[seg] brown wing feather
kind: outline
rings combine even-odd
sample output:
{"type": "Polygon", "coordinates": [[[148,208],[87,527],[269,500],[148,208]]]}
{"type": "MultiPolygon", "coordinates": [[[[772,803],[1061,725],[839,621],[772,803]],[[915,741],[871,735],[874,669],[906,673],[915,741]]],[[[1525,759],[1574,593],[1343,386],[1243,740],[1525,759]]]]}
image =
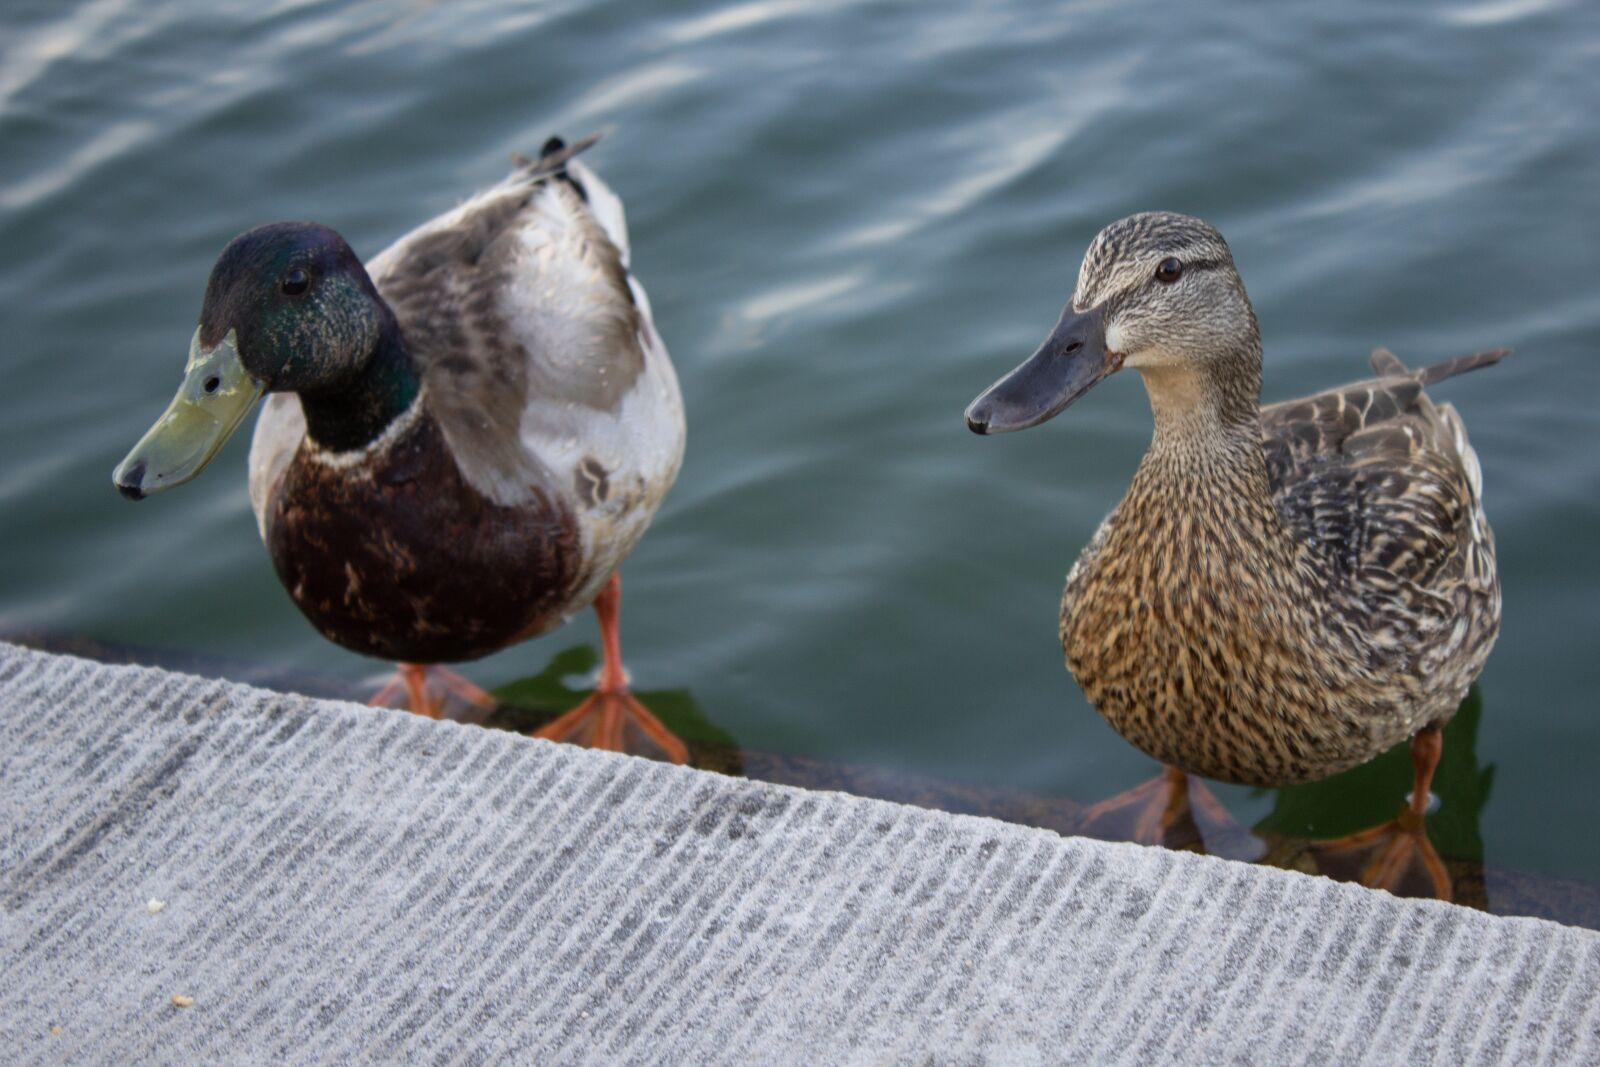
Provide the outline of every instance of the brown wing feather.
{"type": "MultiPolygon", "coordinates": [[[[1505,352],[1484,353],[1411,372],[1391,353],[1381,349],[1373,353],[1373,367],[1385,376],[1262,408],[1262,420],[1269,479],[1276,507],[1285,524],[1323,560],[1325,572],[1374,613],[1369,629],[1403,625],[1412,630],[1446,627],[1457,608],[1448,592],[1463,585],[1476,587],[1486,572],[1491,583],[1493,570],[1479,557],[1493,551],[1478,497],[1477,465],[1459,420],[1448,405],[1434,405],[1422,384],[1497,361],[1505,352]]],[[[1417,641],[1396,640],[1396,647],[1415,646],[1417,641]]]]}

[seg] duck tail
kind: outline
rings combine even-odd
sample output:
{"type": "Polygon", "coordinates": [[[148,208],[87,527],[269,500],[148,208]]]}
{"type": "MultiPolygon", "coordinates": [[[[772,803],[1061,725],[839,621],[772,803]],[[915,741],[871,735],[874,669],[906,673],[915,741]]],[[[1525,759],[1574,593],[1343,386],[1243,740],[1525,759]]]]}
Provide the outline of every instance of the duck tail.
{"type": "Polygon", "coordinates": [[[1456,358],[1419,369],[1416,373],[1422,383],[1426,386],[1455,376],[1470,371],[1497,363],[1512,351],[1510,348],[1499,348],[1456,358]]]}
{"type": "Polygon", "coordinates": [[[596,133],[569,144],[558,136],[552,136],[543,144],[538,159],[531,159],[519,153],[512,156],[513,162],[519,170],[525,172],[521,177],[534,179],[563,174],[569,161],[595,144],[601,135],[596,133]]]}
{"type": "Polygon", "coordinates": [[[1381,377],[1410,375],[1410,371],[1398,357],[1388,349],[1381,346],[1373,350],[1370,356],[1370,363],[1374,373],[1381,377]]]}
{"type": "Polygon", "coordinates": [[[1497,363],[1511,352],[1510,347],[1484,351],[1452,359],[1414,370],[1410,369],[1390,350],[1379,347],[1371,353],[1370,361],[1374,372],[1380,376],[1412,376],[1425,386],[1477,369],[1497,363]]]}

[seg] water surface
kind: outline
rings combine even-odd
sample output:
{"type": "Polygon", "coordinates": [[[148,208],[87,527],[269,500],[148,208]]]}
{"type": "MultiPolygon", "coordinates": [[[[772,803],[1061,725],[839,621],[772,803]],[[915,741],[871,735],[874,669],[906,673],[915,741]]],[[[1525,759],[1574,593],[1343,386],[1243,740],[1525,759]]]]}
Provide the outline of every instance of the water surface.
{"type": "MultiPolygon", "coordinates": [[[[1128,786],[1153,768],[1094,715],[1064,670],[1054,628],[1061,581],[1074,556],[1125,487],[1150,434],[1149,409],[1134,376],[1118,376],[1046,428],[1002,439],[973,438],[959,417],[970,397],[1029,352],[1056,318],[1088,241],[1103,224],[1135,210],[1167,208],[1205,216],[1227,234],[1263,325],[1269,401],[1356,378],[1379,343],[1416,363],[1512,344],[1513,360],[1436,388],[1462,411],[1481,459],[1504,581],[1504,632],[1480,683],[1461,794],[1440,788],[1456,844],[1502,866],[1600,879],[1600,850],[1582,817],[1594,804],[1600,519],[1600,252],[1592,235],[1600,177],[1600,8],[1574,3],[1356,4],[1280,19],[1255,4],[992,3],[948,11],[906,3],[550,3],[163,4],[9,4],[0,15],[0,448],[0,624],[269,660],[357,678],[380,669],[317,638],[278,587],[247,508],[244,433],[196,483],[135,507],[111,491],[109,470],[163,407],[177,382],[209,266],[229,237],[256,223],[295,217],[335,225],[364,256],[487,183],[550,135],[606,131],[591,160],[628,203],[636,262],[680,371],[691,425],[683,476],[624,573],[626,658],[642,689],[688,691],[701,715],[743,745],[1088,799],[1128,786]]],[[[1337,833],[1353,811],[1396,805],[1407,787],[1405,761],[1323,788],[1332,805],[1232,787],[1220,793],[1238,818],[1337,833]]],[[[540,674],[561,650],[596,641],[589,619],[469,668],[492,686],[540,674]]]]}

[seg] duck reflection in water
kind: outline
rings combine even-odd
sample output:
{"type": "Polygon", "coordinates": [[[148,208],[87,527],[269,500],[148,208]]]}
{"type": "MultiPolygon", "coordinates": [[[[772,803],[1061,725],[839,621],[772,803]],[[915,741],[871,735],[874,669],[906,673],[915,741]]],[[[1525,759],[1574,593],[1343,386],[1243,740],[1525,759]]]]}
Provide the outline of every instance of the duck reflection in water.
{"type": "MultiPolygon", "coordinates": [[[[579,645],[560,650],[538,674],[518,679],[496,689],[493,708],[466,707],[457,720],[520,733],[534,733],[583,704],[593,687],[595,669],[602,659],[591,646],[579,645]]],[[[685,745],[695,767],[731,775],[744,774],[743,754],[732,735],[709,720],[689,690],[640,690],[637,695],[685,745]]]]}
{"type": "MultiPolygon", "coordinates": [[[[1330,852],[1318,848],[1319,839],[1354,833],[1387,817],[1397,795],[1403,795],[1413,780],[1413,767],[1406,745],[1398,745],[1376,759],[1330,779],[1275,790],[1272,811],[1257,822],[1251,831],[1264,848],[1260,862],[1360,882],[1363,871],[1358,855],[1330,852]]],[[[1480,766],[1476,748],[1483,709],[1482,689],[1474,685],[1443,734],[1443,750],[1432,779],[1432,803],[1427,815],[1428,831],[1452,880],[1454,902],[1485,909],[1489,906],[1484,877],[1484,847],[1479,825],[1493,785],[1495,766],[1480,766]]],[[[1422,883],[1409,888],[1425,896],[1431,887],[1422,883]]]]}

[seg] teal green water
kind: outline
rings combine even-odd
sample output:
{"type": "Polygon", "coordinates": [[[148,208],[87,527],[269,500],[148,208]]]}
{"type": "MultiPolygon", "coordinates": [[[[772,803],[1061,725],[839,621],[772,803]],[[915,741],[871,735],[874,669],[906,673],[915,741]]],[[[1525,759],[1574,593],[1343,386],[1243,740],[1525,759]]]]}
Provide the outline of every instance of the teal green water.
{"type": "MultiPolygon", "coordinates": [[[[1596,706],[1600,523],[1600,8],[1588,3],[1352,4],[1286,19],[1257,4],[994,3],[946,11],[913,3],[571,4],[164,4],[7,4],[0,15],[0,625],[281,661],[358,678],[381,669],[319,640],[279,589],[247,508],[244,434],[193,485],[135,506],[111,490],[110,469],[162,409],[178,380],[210,263],[230,236],[259,222],[302,217],[336,226],[364,256],[488,182],[551,133],[606,132],[591,160],[628,203],[637,266],[680,372],[691,424],[683,476],[625,571],[624,649],[642,689],[687,691],[703,716],[742,744],[1090,798],[1128,786],[1153,769],[1094,715],[1065,671],[1054,630],[1061,581],[1076,553],[1125,487],[1149,435],[1149,412],[1136,377],[1118,376],[1046,428],[1001,439],[974,438],[960,420],[970,398],[1030,351],[1054,321],[1093,233],[1135,209],[1199,213],[1228,235],[1265,332],[1268,400],[1362,376],[1368,349],[1383,343],[1414,363],[1510,344],[1515,358],[1436,389],[1462,411],[1481,458],[1504,579],[1504,632],[1481,681],[1475,727],[1451,732],[1463,783],[1440,787],[1454,849],[1534,871],[1600,878],[1600,845],[1590,832],[1600,735],[1596,706]]],[[[1397,803],[1407,787],[1404,759],[1303,796],[1221,790],[1235,816],[1321,832],[1397,803]]],[[[492,686],[540,673],[560,650],[597,642],[591,618],[469,668],[492,686]]]]}

